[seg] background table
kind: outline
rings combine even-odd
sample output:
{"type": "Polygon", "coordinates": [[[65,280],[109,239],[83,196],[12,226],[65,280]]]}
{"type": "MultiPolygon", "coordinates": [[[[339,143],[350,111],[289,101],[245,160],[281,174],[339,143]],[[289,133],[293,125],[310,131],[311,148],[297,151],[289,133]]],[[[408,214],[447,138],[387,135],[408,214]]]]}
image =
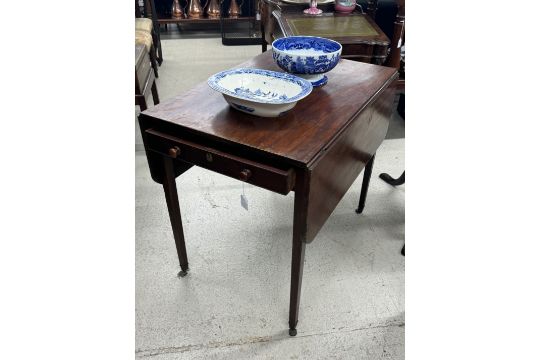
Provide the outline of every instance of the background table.
{"type": "MultiPolygon", "coordinates": [[[[177,96],[141,113],[139,119],[152,179],[163,185],[181,268],[180,276],[186,276],[188,269],[188,263],[175,178],[194,165],[226,175],[281,194],[295,191],[289,322],[289,335],[296,335],[304,259],[305,245],[313,241],[320,229],[366,164],[370,164],[377,149],[384,139],[388,126],[393,97],[392,85],[397,77],[396,69],[343,60],[328,75],[328,85],[313,90],[312,94],[299,102],[293,110],[278,118],[259,118],[231,109],[222,96],[203,82],[184,94],[177,96]]],[[[249,67],[278,70],[269,51],[241,64],[241,67],[249,67]]]]}
{"type": "Polygon", "coordinates": [[[262,0],[263,7],[261,12],[263,23],[263,43],[262,50],[266,52],[267,46],[280,36],[276,30],[276,22],[282,36],[286,37],[300,35],[325,37],[339,42],[343,47],[341,58],[377,64],[383,64],[387,57],[390,40],[369,15],[356,11],[350,14],[342,14],[333,12],[333,4],[327,4],[317,5],[326,12],[316,16],[303,14],[302,10],[306,8],[308,4],[291,4],[269,0],[262,0]]]}

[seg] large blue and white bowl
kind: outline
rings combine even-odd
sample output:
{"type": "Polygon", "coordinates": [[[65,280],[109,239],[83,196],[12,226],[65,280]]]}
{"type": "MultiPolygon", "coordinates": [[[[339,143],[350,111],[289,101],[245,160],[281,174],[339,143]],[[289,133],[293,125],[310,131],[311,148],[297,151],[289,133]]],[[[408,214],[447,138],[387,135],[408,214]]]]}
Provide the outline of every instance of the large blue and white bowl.
{"type": "Polygon", "coordinates": [[[281,115],[294,107],[298,101],[310,94],[313,88],[310,82],[299,77],[290,74],[261,69],[245,68],[240,68],[223,71],[213,75],[208,79],[208,83],[211,88],[223,94],[226,101],[234,108],[246,113],[263,117],[275,117],[281,115]]]}
{"type": "Polygon", "coordinates": [[[328,72],[334,68],[339,61],[342,50],[341,44],[335,41],[321,37],[307,36],[292,36],[275,40],[272,45],[273,58],[280,68],[290,73],[296,74],[310,81],[313,86],[322,86],[328,81],[327,77],[323,74],[328,72]]]}

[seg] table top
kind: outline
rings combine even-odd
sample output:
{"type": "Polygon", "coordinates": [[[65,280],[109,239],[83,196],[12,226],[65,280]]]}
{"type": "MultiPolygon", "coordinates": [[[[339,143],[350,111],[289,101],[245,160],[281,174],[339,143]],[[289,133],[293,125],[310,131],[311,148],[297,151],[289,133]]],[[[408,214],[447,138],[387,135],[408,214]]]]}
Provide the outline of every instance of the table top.
{"type": "MultiPolygon", "coordinates": [[[[375,99],[377,94],[390,85],[398,75],[396,69],[342,59],[334,69],[327,74],[329,82],[321,88],[315,88],[309,96],[299,101],[293,109],[283,116],[276,118],[262,118],[240,112],[231,108],[221,94],[211,89],[205,81],[185,93],[169,99],[143,112],[141,116],[149,118],[155,122],[165,122],[174,128],[172,135],[180,136],[184,132],[215,141],[236,145],[264,156],[283,159],[289,163],[306,167],[316,160],[325,150],[356,117],[361,111],[375,99]]],[[[270,50],[241,64],[236,67],[258,68],[281,71],[273,61],[270,50]]]]}
{"type": "Polygon", "coordinates": [[[290,12],[275,10],[274,15],[278,21],[285,37],[298,35],[319,36],[329,38],[337,41],[343,44],[366,43],[366,42],[384,45],[389,45],[390,41],[384,33],[368,15],[359,13],[341,14],[332,12],[328,13],[324,13],[318,16],[312,16],[297,12],[290,12]]]}

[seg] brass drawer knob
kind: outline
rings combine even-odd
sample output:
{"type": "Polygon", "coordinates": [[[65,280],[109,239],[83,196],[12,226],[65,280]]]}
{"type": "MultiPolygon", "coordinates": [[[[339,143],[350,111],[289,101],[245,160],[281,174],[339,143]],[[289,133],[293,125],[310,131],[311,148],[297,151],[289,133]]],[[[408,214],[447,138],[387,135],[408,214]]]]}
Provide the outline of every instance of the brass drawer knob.
{"type": "Polygon", "coordinates": [[[171,158],[176,158],[177,156],[181,154],[181,149],[177,146],[173,146],[175,147],[170,148],[168,152],[169,156],[173,157],[171,158]]]}
{"type": "Polygon", "coordinates": [[[240,172],[240,180],[245,181],[246,181],[250,178],[252,173],[251,172],[249,169],[245,169],[240,172]]]}

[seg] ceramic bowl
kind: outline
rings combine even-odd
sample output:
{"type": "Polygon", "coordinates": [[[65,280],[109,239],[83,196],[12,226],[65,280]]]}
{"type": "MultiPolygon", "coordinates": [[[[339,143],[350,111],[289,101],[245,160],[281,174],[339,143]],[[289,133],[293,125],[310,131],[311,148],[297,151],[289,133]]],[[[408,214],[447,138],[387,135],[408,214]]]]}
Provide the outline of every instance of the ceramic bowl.
{"type": "Polygon", "coordinates": [[[292,36],[275,40],[272,44],[273,58],[279,67],[287,72],[295,74],[311,82],[313,86],[322,86],[329,80],[324,74],[333,69],[339,61],[342,50],[341,44],[335,41],[325,38],[310,36],[292,36]]]}
{"type": "Polygon", "coordinates": [[[356,8],[356,0],[337,0],[335,3],[334,8],[336,12],[341,13],[349,13],[353,12],[356,8]]]}
{"type": "Polygon", "coordinates": [[[313,88],[310,82],[299,77],[290,74],[260,69],[246,68],[240,68],[223,71],[213,75],[208,79],[208,83],[211,88],[223,94],[224,98],[233,108],[246,113],[263,117],[275,117],[281,115],[294,107],[298,101],[310,94],[313,88]]]}

